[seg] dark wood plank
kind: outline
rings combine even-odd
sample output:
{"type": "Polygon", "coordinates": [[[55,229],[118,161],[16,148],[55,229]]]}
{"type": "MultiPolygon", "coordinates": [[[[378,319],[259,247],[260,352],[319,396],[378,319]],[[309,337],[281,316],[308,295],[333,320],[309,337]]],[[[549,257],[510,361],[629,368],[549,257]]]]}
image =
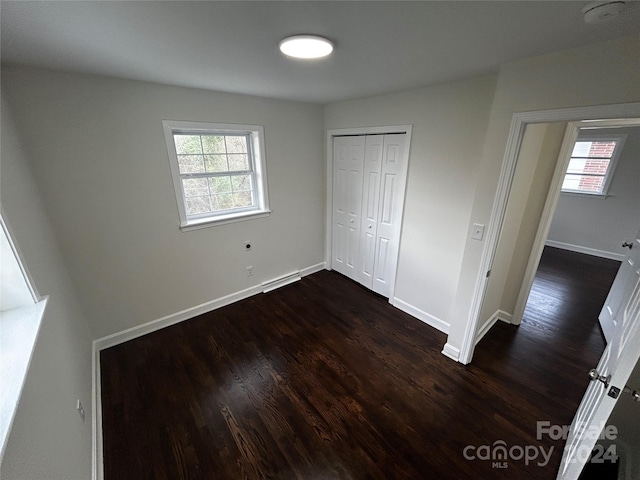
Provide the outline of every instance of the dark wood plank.
{"type": "Polygon", "coordinates": [[[588,382],[586,373],[597,361],[605,346],[596,319],[618,263],[547,249],[521,327],[497,324],[478,346],[473,364],[465,367],[441,355],[446,336],[389,305],[387,301],[334,272],[321,272],[268,294],[262,294],[101,352],[101,373],[105,479],[117,479],[408,479],[555,478],[563,442],[536,438],[536,421],[547,420],[554,424],[569,424],[588,382]],[[555,448],[550,461],[545,467],[509,459],[507,469],[494,468],[491,461],[465,459],[464,447],[492,446],[499,440],[511,446],[555,448]]]}

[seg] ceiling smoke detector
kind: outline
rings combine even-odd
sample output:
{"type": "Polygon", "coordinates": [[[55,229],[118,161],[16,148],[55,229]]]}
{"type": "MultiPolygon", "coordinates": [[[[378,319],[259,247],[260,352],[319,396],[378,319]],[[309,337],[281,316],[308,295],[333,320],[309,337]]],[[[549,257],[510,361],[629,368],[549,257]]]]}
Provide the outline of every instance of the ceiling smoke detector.
{"type": "Polygon", "coordinates": [[[622,10],[627,6],[627,2],[620,0],[609,0],[607,1],[598,1],[590,3],[582,9],[585,23],[590,24],[597,24],[605,22],[617,17],[622,10]]]}

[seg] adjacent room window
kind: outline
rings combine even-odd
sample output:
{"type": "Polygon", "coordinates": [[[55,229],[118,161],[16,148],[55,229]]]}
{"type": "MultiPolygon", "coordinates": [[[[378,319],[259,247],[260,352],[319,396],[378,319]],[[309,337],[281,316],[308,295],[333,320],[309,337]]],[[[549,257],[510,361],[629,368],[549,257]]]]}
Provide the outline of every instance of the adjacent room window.
{"type": "Polygon", "coordinates": [[[562,187],[562,192],[566,192],[600,196],[605,196],[612,178],[616,162],[622,148],[624,137],[620,136],[608,136],[606,137],[580,137],[575,143],[568,168],[566,172],[562,187]]]}
{"type": "Polygon", "coordinates": [[[212,124],[207,123],[163,121],[180,220],[181,229],[198,228],[218,223],[226,223],[269,214],[264,152],[263,128],[259,126],[212,124]]]}

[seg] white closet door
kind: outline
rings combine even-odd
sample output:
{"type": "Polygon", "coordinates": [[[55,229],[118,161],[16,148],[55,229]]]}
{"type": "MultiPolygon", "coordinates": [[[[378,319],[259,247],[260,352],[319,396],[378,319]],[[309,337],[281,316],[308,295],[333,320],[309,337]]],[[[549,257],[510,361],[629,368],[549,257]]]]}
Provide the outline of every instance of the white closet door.
{"type": "Polygon", "coordinates": [[[333,152],[333,215],[332,268],[385,297],[390,298],[396,274],[407,167],[406,142],[407,134],[387,134],[334,137],[333,152]]]}
{"type": "Polygon", "coordinates": [[[361,231],[359,277],[358,281],[369,289],[373,289],[374,269],[380,193],[380,181],[384,139],[384,135],[366,135],[363,178],[362,214],[361,231]]]}
{"type": "Polygon", "coordinates": [[[334,137],[333,211],[333,231],[332,268],[354,280],[359,281],[359,263],[362,197],[363,181],[364,148],[365,136],[334,137]]]}
{"type": "Polygon", "coordinates": [[[400,237],[407,165],[405,151],[406,134],[402,134],[384,135],[381,169],[381,182],[379,200],[373,278],[373,291],[389,298],[391,294],[391,289],[395,278],[400,237]]]}

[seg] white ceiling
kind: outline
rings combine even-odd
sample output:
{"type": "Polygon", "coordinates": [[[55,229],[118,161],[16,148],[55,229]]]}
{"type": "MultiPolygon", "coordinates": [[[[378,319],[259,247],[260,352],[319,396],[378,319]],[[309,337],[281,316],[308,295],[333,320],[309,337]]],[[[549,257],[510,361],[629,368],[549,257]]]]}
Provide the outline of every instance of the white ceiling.
{"type": "Polygon", "coordinates": [[[618,18],[602,25],[586,25],[580,11],[588,3],[581,1],[338,1],[256,1],[138,1],[87,1],[2,1],[1,6],[1,61],[55,69],[104,75],[176,85],[322,103],[361,97],[466,78],[497,71],[500,64],[507,61],[640,33],[640,4],[635,2],[618,18]],[[295,61],[285,58],[278,50],[278,41],[295,33],[319,34],[332,39],[336,45],[334,55],[327,59],[311,61],[295,61]]]}

